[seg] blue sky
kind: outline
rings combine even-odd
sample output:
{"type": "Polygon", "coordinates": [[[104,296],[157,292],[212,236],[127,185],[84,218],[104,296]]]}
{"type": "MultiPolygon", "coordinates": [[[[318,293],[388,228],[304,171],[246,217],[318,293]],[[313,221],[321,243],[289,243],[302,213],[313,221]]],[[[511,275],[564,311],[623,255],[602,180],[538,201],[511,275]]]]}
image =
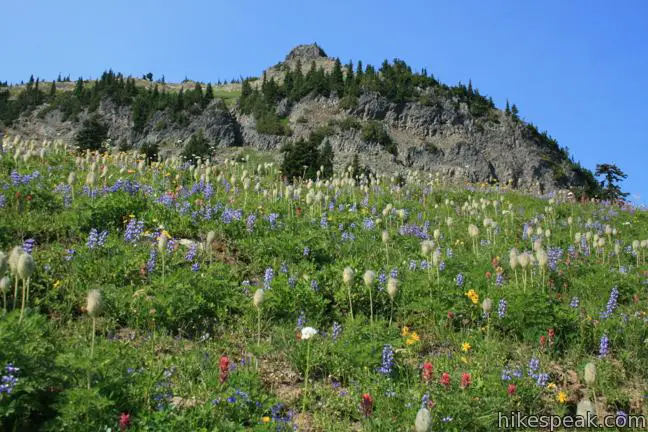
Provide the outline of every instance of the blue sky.
{"type": "Polygon", "coordinates": [[[587,168],[594,169],[597,163],[617,163],[629,176],[622,187],[633,194],[634,201],[648,203],[648,140],[645,126],[648,120],[648,2],[643,0],[605,1],[580,0],[506,1],[502,0],[448,1],[271,1],[114,1],[108,2],[58,0],[18,1],[6,0],[1,7],[4,16],[0,25],[0,80],[14,82],[28,79],[30,73],[51,80],[61,73],[73,77],[96,77],[107,69],[140,76],[149,71],[172,82],[188,78],[207,81],[259,74],[264,68],[283,59],[295,44],[317,42],[331,56],[378,65],[385,59],[401,58],[417,70],[423,67],[448,85],[472,79],[473,85],[503,108],[507,98],[519,107],[521,117],[546,130],[564,146],[587,168]]]}

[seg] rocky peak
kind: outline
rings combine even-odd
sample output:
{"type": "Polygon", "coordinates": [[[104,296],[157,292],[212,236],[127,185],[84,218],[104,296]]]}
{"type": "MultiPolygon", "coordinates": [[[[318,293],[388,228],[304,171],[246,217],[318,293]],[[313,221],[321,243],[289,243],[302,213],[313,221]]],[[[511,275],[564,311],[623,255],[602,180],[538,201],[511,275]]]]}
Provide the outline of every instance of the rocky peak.
{"type": "Polygon", "coordinates": [[[286,61],[297,60],[308,61],[315,60],[321,58],[326,58],[327,56],[323,49],[315,43],[311,44],[299,45],[292,49],[286,57],[286,61]]]}

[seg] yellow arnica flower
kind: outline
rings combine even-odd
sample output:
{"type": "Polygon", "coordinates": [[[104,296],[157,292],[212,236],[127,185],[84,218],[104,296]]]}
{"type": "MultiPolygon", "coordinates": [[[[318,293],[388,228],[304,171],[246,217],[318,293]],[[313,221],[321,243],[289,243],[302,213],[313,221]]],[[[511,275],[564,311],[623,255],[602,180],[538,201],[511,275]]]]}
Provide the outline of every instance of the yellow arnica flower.
{"type": "Polygon", "coordinates": [[[547,385],[547,389],[549,390],[553,390],[552,391],[556,389],[557,387],[555,383],[550,383],[547,385]]]}
{"type": "Polygon", "coordinates": [[[479,295],[472,289],[471,288],[465,295],[470,299],[473,304],[477,304],[479,301],[479,295]]]}
{"type": "Polygon", "coordinates": [[[467,352],[471,350],[472,346],[467,342],[463,342],[461,348],[463,352],[467,352]]]}
{"type": "Polygon", "coordinates": [[[420,339],[420,338],[416,332],[412,332],[410,336],[406,341],[407,346],[408,345],[411,345],[421,340],[420,339]]]}
{"type": "Polygon", "coordinates": [[[61,281],[60,280],[56,280],[53,285],[55,287],[53,288],[57,288],[61,285],[61,281]]]}
{"type": "Polygon", "coordinates": [[[405,326],[402,329],[401,333],[402,337],[405,337],[409,335],[409,327],[405,326]]]}
{"type": "Polygon", "coordinates": [[[564,404],[567,400],[567,396],[565,392],[563,391],[561,391],[557,394],[556,399],[559,403],[564,404]]]}
{"type": "Polygon", "coordinates": [[[263,416],[265,417],[261,417],[263,418],[261,419],[263,423],[269,423],[271,419],[270,418],[269,416],[263,416]]]}

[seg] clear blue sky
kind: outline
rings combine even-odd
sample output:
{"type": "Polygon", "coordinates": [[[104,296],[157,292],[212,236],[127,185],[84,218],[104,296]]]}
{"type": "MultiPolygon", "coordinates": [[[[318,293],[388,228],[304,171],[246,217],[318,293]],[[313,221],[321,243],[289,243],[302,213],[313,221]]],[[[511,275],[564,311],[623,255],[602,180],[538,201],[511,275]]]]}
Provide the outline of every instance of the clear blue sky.
{"type": "Polygon", "coordinates": [[[401,58],[417,70],[423,67],[447,84],[471,81],[484,94],[492,97],[500,108],[507,98],[519,107],[521,116],[556,138],[588,169],[602,162],[618,164],[629,176],[623,187],[634,195],[634,201],[648,203],[648,0],[599,1],[579,0],[508,1],[499,0],[447,1],[227,1],[134,1],[6,0],[1,7],[3,17],[0,23],[0,80],[14,82],[28,79],[30,73],[51,80],[61,73],[73,77],[96,77],[107,69],[139,76],[149,71],[172,82],[188,78],[207,81],[259,74],[266,67],[279,62],[295,44],[317,42],[329,55],[378,65],[385,59],[401,58]]]}

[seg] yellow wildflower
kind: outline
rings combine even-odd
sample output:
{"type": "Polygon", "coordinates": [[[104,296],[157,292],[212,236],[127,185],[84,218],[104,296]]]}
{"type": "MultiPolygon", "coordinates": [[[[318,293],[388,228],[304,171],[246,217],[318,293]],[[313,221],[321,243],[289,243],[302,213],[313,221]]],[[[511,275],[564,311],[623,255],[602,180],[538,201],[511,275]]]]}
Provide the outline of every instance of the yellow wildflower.
{"type": "Polygon", "coordinates": [[[261,417],[263,418],[261,419],[263,423],[267,423],[266,424],[270,422],[271,420],[269,416],[263,416],[265,417],[261,417]]]}
{"type": "Polygon", "coordinates": [[[412,332],[406,342],[407,345],[411,345],[421,340],[420,339],[420,338],[416,332],[412,332]]]}
{"type": "Polygon", "coordinates": [[[469,361],[468,360],[464,355],[463,357],[462,355],[461,360],[464,364],[468,364],[469,361]]]}
{"type": "Polygon", "coordinates": [[[465,295],[470,299],[473,304],[477,304],[479,301],[479,295],[474,291],[476,290],[470,289],[465,295]]]}
{"type": "Polygon", "coordinates": [[[559,403],[564,404],[567,400],[567,396],[565,392],[564,391],[560,391],[556,397],[556,399],[559,403]]]}
{"type": "Polygon", "coordinates": [[[461,346],[461,348],[463,352],[467,352],[471,350],[472,346],[467,342],[463,342],[461,346]]]}
{"type": "Polygon", "coordinates": [[[54,288],[56,289],[60,287],[61,283],[61,281],[60,280],[56,280],[53,285],[54,288]]]}
{"type": "Polygon", "coordinates": [[[405,326],[402,329],[401,333],[402,337],[405,337],[409,335],[409,327],[405,326]]]}
{"type": "Polygon", "coordinates": [[[547,389],[552,391],[556,390],[557,387],[555,383],[550,383],[547,385],[547,389]]]}

